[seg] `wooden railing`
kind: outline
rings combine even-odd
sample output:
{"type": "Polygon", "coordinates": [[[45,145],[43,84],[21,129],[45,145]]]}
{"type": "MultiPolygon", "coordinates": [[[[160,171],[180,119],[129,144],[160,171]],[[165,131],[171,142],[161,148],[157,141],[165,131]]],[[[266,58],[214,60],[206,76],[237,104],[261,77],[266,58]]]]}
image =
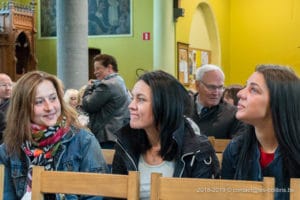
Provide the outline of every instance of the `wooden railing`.
{"type": "Polygon", "coordinates": [[[273,191],[275,187],[275,183],[274,178],[266,177],[265,176],[264,181],[249,181],[235,180],[213,179],[189,178],[174,178],[162,177],[161,174],[156,173],[152,173],[151,180],[151,195],[150,200],[164,200],[162,199],[171,200],[180,200],[184,199],[191,200],[216,200],[220,199],[235,200],[274,200],[274,195],[273,191]]]}
{"type": "MultiPolygon", "coordinates": [[[[213,179],[191,178],[173,178],[163,177],[158,173],[152,173],[151,178],[151,200],[167,199],[178,200],[184,199],[193,200],[213,200],[217,199],[240,200],[274,200],[274,193],[275,185],[273,177],[265,177],[263,181],[249,181],[235,180],[213,179]]],[[[43,199],[43,193],[51,193],[89,195],[120,198],[126,198],[130,200],[139,200],[139,172],[129,172],[129,175],[104,174],[75,172],[49,171],[45,171],[43,167],[37,166],[33,168],[32,195],[32,200],[38,200],[43,199]]],[[[290,200],[300,200],[300,178],[290,178],[291,182],[289,190],[290,194],[290,200]]],[[[4,165],[0,165],[0,200],[4,199],[4,181],[5,169],[4,165]]]]}
{"type": "Polygon", "coordinates": [[[32,188],[32,200],[38,200],[43,199],[44,192],[45,193],[74,194],[79,195],[88,195],[108,197],[121,198],[125,198],[129,200],[139,200],[139,173],[135,171],[130,171],[128,175],[105,174],[93,173],[76,172],[56,171],[45,171],[44,167],[36,166],[33,167],[32,188]]]}

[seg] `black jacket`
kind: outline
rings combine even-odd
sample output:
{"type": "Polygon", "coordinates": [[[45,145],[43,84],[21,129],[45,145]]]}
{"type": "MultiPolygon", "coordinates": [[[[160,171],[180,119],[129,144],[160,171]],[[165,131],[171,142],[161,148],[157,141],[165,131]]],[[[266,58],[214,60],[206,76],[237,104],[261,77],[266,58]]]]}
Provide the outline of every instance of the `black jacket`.
{"type": "Polygon", "coordinates": [[[3,136],[3,132],[6,126],[5,120],[5,116],[3,112],[1,110],[0,112],[0,145],[2,142],[3,136]]]}
{"type": "Polygon", "coordinates": [[[226,139],[230,139],[237,135],[239,135],[246,131],[246,124],[236,119],[235,115],[237,111],[236,107],[222,101],[216,106],[209,108],[207,112],[203,114],[198,114],[196,102],[198,94],[195,94],[193,98],[194,106],[194,110],[193,119],[199,127],[201,131],[201,133],[207,136],[214,136],[215,138],[226,139]]]}
{"type": "Polygon", "coordinates": [[[5,101],[4,99],[0,105],[0,111],[4,113],[6,116],[6,112],[7,112],[10,101],[10,99],[5,99],[5,101]]]}
{"type": "MultiPolygon", "coordinates": [[[[211,144],[205,135],[200,135],[196,134],[189,121],[185,119],[182,122],[180,126],[173,134],[173,140],[175,140],[179,149],[179,155],[175,159],[175,168],[173,176],[176,177],[211,178],[219,176],[219,163],[214,150],[211,144]]],[[[116,150],[112,166],[112,173],[117,174],[126,174],[130,171],[138,171],[138,164],[140,153],[136,147],[142,143],[145,143],[146,137],[146,133],[132,129],[128,125],[119,131],[116,146],[116,150]]]]}

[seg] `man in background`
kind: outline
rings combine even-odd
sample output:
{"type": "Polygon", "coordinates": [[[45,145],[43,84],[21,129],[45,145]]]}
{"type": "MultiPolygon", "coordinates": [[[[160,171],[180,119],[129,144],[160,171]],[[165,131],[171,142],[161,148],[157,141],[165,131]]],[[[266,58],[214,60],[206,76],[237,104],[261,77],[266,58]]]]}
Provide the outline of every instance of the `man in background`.
{"type": "Polygon", "coordinates": [[[11,79],[8,75],[4,73],[0,73],[0,111],[6,114],[8,108],[10,97],[11,97],[12,89],[13,84],[11,79]]]}
{"type": "Polygon", "coordinates": [[[6,120],[5,118],[7,110],[9,105],[9,101],[11,96],[12,90],[12,83],[11,79],[8,75],[4,73],[0,73],[0,143],[2,143],[2,140],[3,132],[6,126],[6,120]]]}
{"type": "Polygon", "coordinates": [[[221,68],[215,65],[210,64],[206,64],[197,69],[196,74],[196,86],[197,92],[194,96],[194,111],[193,120],[197,123],[200,128],[200,132],[208,136],[213,136],[216,138],[229,139],[236,135],[241,134],[245,129],[245,124],[235,118],[235,114],[237,110],[237,108],[225,102],[224,103],[222,99],[224,88],[224,82],[225,76],[221,68]]]}
{"type": "Polygon", "coordinates": [[[123,79],[118,73],[118,67],[116,59],[113,56],[105,54],[100,54],[94,57],[94,73],[97,79],[97,80],[90,83],[86,89],[83,96],[82,106],[85,111],[89,114],[90,121],[88,126],[95,135],[101,145],[102,148],[113,148],[115,139],[116,139],[115,135],[116,131],[123,127],[123,126],[129,122],[129,111],[128,106],[130,102],[130,97],[123,79]]]}

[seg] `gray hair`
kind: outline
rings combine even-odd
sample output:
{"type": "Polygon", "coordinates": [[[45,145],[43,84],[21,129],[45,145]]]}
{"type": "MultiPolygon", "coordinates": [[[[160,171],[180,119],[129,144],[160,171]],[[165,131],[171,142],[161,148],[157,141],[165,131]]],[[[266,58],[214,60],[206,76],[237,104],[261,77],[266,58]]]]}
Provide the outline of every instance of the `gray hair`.
{"type": "Polygon", "coordinates": [[[205,64],[203,65],[196,70],[196,81],[198,81],[202,80],[203,77],[206,72],[213,71],[219,71],[222,75],[225,80],[225,77],[224,73],[220,67],[216,65],[210,64],[205,64]]]}

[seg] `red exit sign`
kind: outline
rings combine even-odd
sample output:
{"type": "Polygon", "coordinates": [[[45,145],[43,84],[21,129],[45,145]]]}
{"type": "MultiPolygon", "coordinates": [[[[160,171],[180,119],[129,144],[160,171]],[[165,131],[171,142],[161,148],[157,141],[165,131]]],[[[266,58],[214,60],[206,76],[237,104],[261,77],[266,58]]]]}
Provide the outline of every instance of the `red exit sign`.
{"type": "Polygon", "coordinates": [[[150,40],[150,32],[143,32],[142,36],[143,40],[150,40]]]}

